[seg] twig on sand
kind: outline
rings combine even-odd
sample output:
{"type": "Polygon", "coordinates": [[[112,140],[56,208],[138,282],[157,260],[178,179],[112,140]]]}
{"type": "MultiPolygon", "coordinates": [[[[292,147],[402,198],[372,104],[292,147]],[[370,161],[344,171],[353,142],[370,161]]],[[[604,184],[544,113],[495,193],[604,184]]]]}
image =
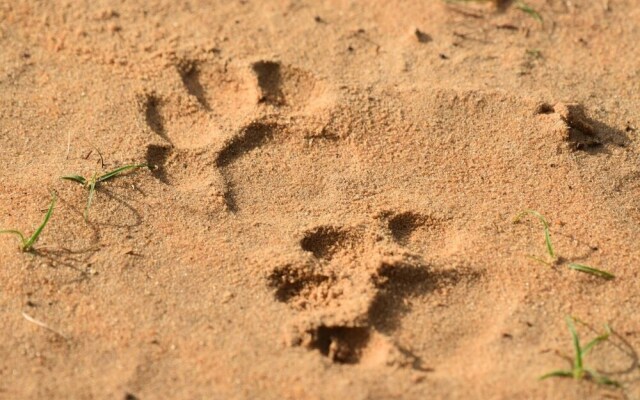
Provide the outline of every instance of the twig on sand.
{"type": "Polygon", "coordinates": [[[66,340],[69,340],[69,337],[65,335],[59,331],[51,327],[45,323],[30,316],[24,312],[22,312],[22,316],[28,321],[32,323],[50,331],[56,334],[66,340]]]}

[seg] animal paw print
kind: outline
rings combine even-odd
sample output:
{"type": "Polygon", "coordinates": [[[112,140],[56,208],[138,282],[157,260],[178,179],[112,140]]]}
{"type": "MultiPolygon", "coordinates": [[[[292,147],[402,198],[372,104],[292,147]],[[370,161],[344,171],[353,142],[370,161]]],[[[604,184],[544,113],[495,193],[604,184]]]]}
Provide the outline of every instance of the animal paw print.
{"type": "Polygon", "coordinates": [[[541,115],[550,114],[556,117],[554,131],[572,151],[584,151],[590,153],[602,152],[604,145],[612,144],[621,147],[625,147],[629,139],[622,131],[589,117],[585,107],[577,103],[561,103],[563,102],[552,105],[545,103],[537,105],[536,114],[541,115]]]}
{"type": "Polygon", "coordinates": [[[251,67],[256,78],[258,98],[259,103],[276,107],[285,107],[290,109],[299,111],[311,106],[325,98],[328,93],[325,87],[316,80],[310,73],[296,68],[283,65],[279,62],[263,60],[253,63],[251,67]]]}
{"type": "Polygon", "coordinates": [[[235,211],[235,204],[223,170],[244,152],[260,145],[271,136],[275,125],[271,122],[283,116],[300,115],[312,115],[330,96],[321,82],[307,72],[275,61],[265,60],[252,63],[247,66],[231,64],[217,60],[182,59],[174,62],[173,67],[164,72],[161,85],[144,90],[136,96],[141,118],[157,137],[147,148],[147,162],[156,167],[154,175],[162,182],[191,193],[204,190],[217,197],[228,210],[235,211]]]}
{"type": "Polygon", "coordinates": [[[409,214],[381,213],[374,218],[374,223],[365,223],[353,226],[321,225],[305,231],[297,244],[297,249],[291,254],[274,261],[268,276],[268,286],[274,290],[275,298],[291,307],[298,314],[291,326],[288,344],[315,349],[335,363],[373,365],[387,364],[408,365],[419,368],[419,361],[406,350],[393,343],[392,339],[379,331],[380,313],[393,313],[384,298],[391,297],[402,297],[409,292],[395,290],[399,281],[405,288],[418,285],[428,279],[429,271],[420,255],[407,250],[401,243],[406,238],[398,237],[390,226],[397,228],[397,219],[409,214]]]}

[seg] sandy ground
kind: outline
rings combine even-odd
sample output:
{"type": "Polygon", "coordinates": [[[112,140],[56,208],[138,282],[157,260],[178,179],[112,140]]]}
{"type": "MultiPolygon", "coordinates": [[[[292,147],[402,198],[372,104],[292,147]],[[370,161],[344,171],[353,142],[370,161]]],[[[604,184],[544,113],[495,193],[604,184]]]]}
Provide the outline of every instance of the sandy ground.
{"type": "Polygon", "coordinates": [[[99,399],[389,399],[640,398],[639,346],[640,176],[638,134],[640,127],[640,8],[635,0],[529,0],[543,18],[542,24],[512,4],[497,10],[490,4],[447,4],[441,1],[188,1],[108,1],[0,2],[0,229],[18,228],[30,233],[42,219],[53,190],[59,195],[54,215],[32,253],[21,253],[15,237],[0,235],[0,398],[99,399]],[[572,343],[564,318],[569,314],[581,319],[578,330],[585,342],[610,324],[614,334],[585,358],[586,364],[622,384],[619,388],[560,378],[538,381],[543,373],[570,366],[572,343]],[[88,191],[59,177],[68,173],[89,176],[133,162],[153,165],[100,185],[87,222],[82,218],[88,191]],[[546,257],[542,226],[535,218],[512,224],[513,215],[526,208],[546,215],[560,262],[550,267],[526,256],[546,257]],[[567,268],[571,261],[610,271],[617,277],[608,281],[567,268]]]}

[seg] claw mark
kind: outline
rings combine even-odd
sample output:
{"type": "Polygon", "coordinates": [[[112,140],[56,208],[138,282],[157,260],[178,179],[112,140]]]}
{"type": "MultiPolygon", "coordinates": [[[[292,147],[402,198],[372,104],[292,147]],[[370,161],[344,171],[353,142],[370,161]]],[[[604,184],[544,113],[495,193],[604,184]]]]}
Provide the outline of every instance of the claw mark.
{"type": "Polygon", "coordinates": [[[584,106],[576,104],[569,104],[559,103],[554,108],[555,112],[559,114],[562,119],[569,128],[569,133],[568,140],[575,150],[584,150],[590,148],[601,146],[602,142],[599,137],[599,132],[597,128],[591,124],[585,114],[584,106]]]}
{"type": "Polygon", "coordinates": [[[371,333],[370,329],[363,327],[349,327],[339,326],[331,327],[323,325],[317,328],[312,334],[312,340],[309,347],[317,349],[324,355],[336,363],[349,364],[356,364],[360,361],[370,339],[371,333]]]}
{"type": "Polygon", "coordinates": [[[311,252],[316,258],[321,259],[331,260],[335,254],[356,241],[356,237],[348,231],[329,226],[321,226],[307,233],[301,240],[300,245],[303,250],[311,252]]]}
{"type": "Polygon", "coordinates": [[[155,93],[149,93],[144,96],[142,102],[143,113],[144,113],[146,122],[150,129],[158,135],[170,143],[171,142],[166,133],[163,122],[163,119],[159,111],[160,104],[160,100],[155,93]]]}
{"type": "Polygon", "coordinates": [[[258,122],[254,122],[245,127],[239,135],[233,138],[230,142],[218,155],[216,159],[216,165],[222,172],[225,182],[225,189],[224,198],[227,208],[232,212],[237,212],[237,204],[231,181],[225,173],[225,168],[235,160],[246,153],[267,143],[273,136],[276,125],[258,122]]]}
{"type": "Polygon", "coordinates": [[[259,102],[263,102],[269,104],[278,106],[285,104],[285,99],[281,88],[282,84],[281,67],[280,63],[271,61],[260,61],[253,64],[253,69],[257,76],[258,84],[261,91],[259,102]]]}
{"type": "Polygon", "coordinates": [[[171,151],[169,147],[165,146],[149,145],[147,148],[146,159],[147,163],[152,169],[152,173],[154,177],[155,177],[165,184],[169,183],[168,177],[165,168],[165,164],[168,158],[171,151]]]}
{"type": "Polygon", "coordinates": [[[269,140],[273,137],[273,132],[276,126],[275,124],[267,124],[259,122],[254,122],[245,127],[239,135],[233,138],[229,144],[220,152],[216,160],[216,163],[218,167],[222,168],[228,165],[236,159],[246,153],[265,144],[269,140]]]}
{"type": "Polygon", "coordinates": [[[206,92],[200,80],[200,71],[196,62],[191,60],[183,60],[178,63],[176,67],[184,85],[188,93],[196,98],[198,102],[202,105],[205,110],[211,111],[211,108],[206,97],[206,92]]]}
{"type": "Polygon", "coordinates": [[[329,284],[336,279],[315,271],[315,267],[311,265],[299,266],[289,264],[276,268],[269,276],[269,286],[276,289],[275,296],[278,301],[289,303],[295,308],[301,309],[305,309],[310,306],[309,302],[305,300],[312,291],[325,284],[329,284]]]}

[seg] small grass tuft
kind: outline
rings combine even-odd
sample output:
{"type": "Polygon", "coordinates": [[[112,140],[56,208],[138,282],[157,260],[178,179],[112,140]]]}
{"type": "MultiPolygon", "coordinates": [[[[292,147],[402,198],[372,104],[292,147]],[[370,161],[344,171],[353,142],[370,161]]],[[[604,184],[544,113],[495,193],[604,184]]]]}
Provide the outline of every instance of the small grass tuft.
{"type": "Polygon", "coordinates": [[[566,322],[572,337],[573,347],[575,352],[571,370],[556,370],[543,375],[538,379],[542,380],[553,377],[569,377],[578,380],[586,379],[601,384],[620,387],[618,382],[598,373],[594,370],[589,368],[584,365],[584,357],[588,354],[591,349],[600,343],[608,340],[611,334],[611,330],[609,326],[605,324],[605,332],[592,340],[583,347],[580,342],[573,318],[567,315],[566,322]]]}
{"type": "Polygon", "coordinates": [[[545,217],[538,212],[533,210],[523,210],[514,217],[513,222],[518,224],[522,219],[525,215],[531,215],[537,218],[542,224],[544,229],[545,241],[547,251],[553,262],[555,262],[557,259],[551,240],[549,225],[545,217]]]}
{"type": "MultiPolygon", "coordinates": [[[[513,223],[519,223],[525,215],[531,215],[538,219],[542,223],[544,232],[546,249],[551,261],[546,261],[545,259],[534,256],[528,256],[538,262],[548,265],[558,265],[565,261],[565,260],[557,256],[552,243],[549,224],[545,217],[538,212],[533,210],[523,210],[514,217],[513,223]]],[[[615,275],[608,272],[584,265],[571,262],[567,265],[570,269],[600,277],[604,279],[610,280],[615,278],[615,275]]]]}
{"type": "Polygon", "coordinates": [[[98,184],[114,178],[128,171],[134,170],[149,166],[146,164],[133,164],[127,165],[115,169],[105,174],[99,176],[95,172],[92,177],[88,179],[79,175],[69,175],[61,177],[61,179],[67,180],[79,183],[89,190],[89,194],[84,214],[85,221],[88,219],[88,213],[98,184]]]}
{"type": "Polygon", "coordinates": [[[47,224],[52,216],[56,201],[56,196],[53,192],[51,202],[48,210],[42,223],[30,237],[26,237],[23,233],[17,230],[1,230],[0,234],[11,234],[15,235],[19,237],[21,243],[20,247],[23,252],[28,252],[32,250],[35,243],[38,239],[47,224]]]}

